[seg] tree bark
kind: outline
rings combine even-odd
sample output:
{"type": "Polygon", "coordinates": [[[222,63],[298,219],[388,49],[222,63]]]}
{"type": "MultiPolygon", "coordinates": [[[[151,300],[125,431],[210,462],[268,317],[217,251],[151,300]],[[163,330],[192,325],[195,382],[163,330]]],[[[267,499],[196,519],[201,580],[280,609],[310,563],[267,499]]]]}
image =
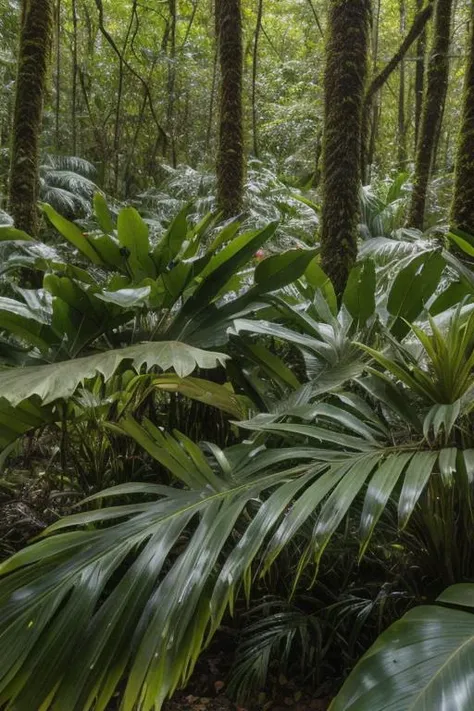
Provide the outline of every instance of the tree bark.
{"type": "Polygon", "coordinates": [[[240,0],[219,0],[218,6],[219,46],[219,54],[221,74],[220,97],[220,116],[219,145],[217,164],[218,205],[225,218],[229,218],[241,212],[243,197],[244,161],[243,126],[242,89],[243,56],[241,11],[240,0]]]}
{"type": "Polygon", "coordinates": [[[259,0],[253,50],[252,81],[252,101],[253,145],[253,153],[257,159],[259,156],[258,127],[257,106],[257,84],[258,62],[258,54],[259,40],[261,31],[263,10],[263,0],[259,0]]]}
{"type": "MultiPolygon", "coordinates": [[[[415,154],[418,143],[419,132],[421,121],[423,103],[425,68],[425,60],[427,37],[426,24],[418,38],[416,49],[416,54],[417,58],[415,74],[415,117],[414,144],[415,154]]],[[[424,0],[416,0],[418,13],[422,9],[424,0]]]]}
{"type": "Polygon", "coordinates": [[[466,72],[462,121],[459,139],[455,171],[454,193],[451,211],[451,224],[455,227],[474,235],[474,5],[471,16],[470,40],[469,57],[466,72]]]}
{"type": "Polygon", "coordinates": [[[23,0],[14,117],[10,177],[9,200],[9,208],[16,226],[34,237],[38,234],[39,225],[37,205],[39,190],[39,144],[42,122],[44,96],[46,85],[48,64],[50,55],[53,20],[52,0],[23,0]]]}
{"type": "Polygon", "coordinates": [[[166,130],[170,139],[171,161],[173,168],[176,168],[177,164],[176,139],[174,121],[175,110],[176,74],[176,41],[177,15],[176,0],[168,0],[169,13],[170,17],[169,24],[169,42],[170,48],[168,58],[168,71],[167,86],[168,102],[166,116],[166,130]]]}
{"type": "Polygon", "coordinates": [[[58,153],[60,150],[60,116],[61,94],[61,0],[57,0],[56,7],[56,45],[55,49],[56,53],[55,93],[55,148],[58,153]]]}
{"type": "MultiPolygon", "coordinates": [[[[407,155],[406,134],[405,103],[405,87],[406,83],[405,70],[405,62],[403,58],[400,63],[399,90],[398,115],[398,167],[401,172],[406,168],[407,155]]],[[[399,0],[400,26],[401,37],[405,35],[406,23],[406,13],[405,0],[399,0]]]]}
{"type": "Polygon", "coordinates": [[[447,90],[449,74],[449,53],[453,0],[437,0],[433,41],[428,70],[426,95],[424,101],[416,159],[414,183],[407,224],[411,227],[423,230],[427,191],[432,165],[436,138],[438,134],[447,90]]]}
{"type": "Polygon", "coordinates": [[[356,259],[360,204],[359,199],[361,176],[361,165],[360,158],[363,102],[366,84],[370,17],[370,0],[331,0],[329,9],[328,38],[326,47],[324,137],[322,177],[323,205],[321,223],[321,251],[322,267],[332,282],[338,296],[342,295],[350,271],[356,259]]]}
{"type": "Polygon", "coordinates": [[[77,88],[78,66],[78,30],[77,26],[78,22],[77,13],[76,0],[72,0],[72,19],[73,25],[72,48],[72,81],[71,104],[71,120],[72,142],[72,155],[77,155],[77,88]]]}

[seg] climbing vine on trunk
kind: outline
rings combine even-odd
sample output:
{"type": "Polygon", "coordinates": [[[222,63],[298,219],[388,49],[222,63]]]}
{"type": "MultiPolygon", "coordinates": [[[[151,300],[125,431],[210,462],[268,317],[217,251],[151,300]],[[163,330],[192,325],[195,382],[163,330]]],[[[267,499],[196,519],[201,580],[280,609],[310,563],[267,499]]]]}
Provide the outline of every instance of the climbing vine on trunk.
{"type": "Polygon", "coordinates": [[[16,226],[33,236],[38,234],[38,215],[37,206],[39,186],[39,147],[43,110],[43,102],[47,78],[48,63],[50,54],[53,19],[52,0],[23,0],[21,24],[12,143],[9,194],[9,208],[16,226]]]}
{"type": "Polygon", "coordinates": [[[240,0],[218,0],[218,36],[221,76],[219,146],[217,164],[218,204],[225,217],[231,217],[239,213],[242,207],[244,168],[242,89],[243,52],[242,39],[242,25],[240,0]]]}
{"type": "Polygon", "coordinates": [[[370,0],[331,0],[329,11],[328,36],[326,49],[324,138],[322,176],[323,204],[321,231],[321,246],[322,266],[332,281],[337,293],[341,294],[346,284],[349,272],[356,258],[359,216],[359,195],[361,176],[360,152],[361,148],[362,113],[367,74],[367,62],[369,42],[370,0]]]}

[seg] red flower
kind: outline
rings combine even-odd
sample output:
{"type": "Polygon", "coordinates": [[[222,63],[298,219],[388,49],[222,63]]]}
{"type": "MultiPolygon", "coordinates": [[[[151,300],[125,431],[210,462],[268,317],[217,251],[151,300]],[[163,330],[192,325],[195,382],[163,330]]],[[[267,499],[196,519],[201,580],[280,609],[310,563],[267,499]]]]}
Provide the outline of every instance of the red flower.
{"type": "Polygon", "coordinates": [[[259,249],[255,254],[255,258],[258,260],[260,260],[264,259],[265,255],[265,253],[263,249],[259,249]]]}

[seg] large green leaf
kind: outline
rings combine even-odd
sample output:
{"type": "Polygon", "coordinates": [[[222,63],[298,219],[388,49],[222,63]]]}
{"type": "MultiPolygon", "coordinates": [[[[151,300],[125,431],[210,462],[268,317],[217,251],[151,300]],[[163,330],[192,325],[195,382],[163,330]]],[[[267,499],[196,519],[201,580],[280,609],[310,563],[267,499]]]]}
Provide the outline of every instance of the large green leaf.
{"type": "Polygon", "coordinates": [[[70,397],[82,382],[99,374],[107,381],[124,361],[128,361],[137,372],[145,365],[149,368],[156,366],[165,371],[172,368],[181,377],[186,377],[197,368],[213,368],[225,362],[227,356],[217,353],[204,351],[182,343],[168,342],[149,342],[55,364],[11,369],[0,373],[0,393],[10,404],[15,405],[36,394],[45,405],[56,400],[70,397]]]}
{"type": "Polygon", "coordinates": [[[81,230],[77,225],[71,222],[54,210],[54,208],[47,204],[42,204],[42,209],[50,221],[57,230],[75,247],[94,264],[100,265],[103,262],[98,253],[90,243],[87,236],[81,230]]]}
{"type": "Polygon", "coordinates": [[[277,227],[277,223],[273,223],[263,229],[240,235],[231,242],[213,257],[199,275],[200,283],[193,296],[189,298],[182,310],[183,314],[187,316],[204,308],[216,297],[235,274],[240,269],[247,263],[259,247],[272,237],[277,227]]]}
{"type": "Polygon", "coordinates": [[[439,283],[445,264],[443,257],[439,251],[430,251],[417,255],[398,273],[390,290],[387,305],[388,311],[394,318],[392,326],[392,331],[398,338],[402,338],[409,330],[408,322],[414,321],[420,314],[427,300],[435,291],[439,283]]]}
{"type": "Polygon", "coordinates": [[[255,281],[258,286],[265,288],[266,291],[274,291],[294,281],[304,274],[307,268],[310,263],[318,253],[319,249],[294,249],[270,256],[259,263],[255,270],[255,281]]]}
{"type": "Polygon", "coordinates": [[[202,378],[190,377],[181,378],[172,374],[166,374],[153,379],[153,384],[160,390],[171,393],[177,393],[203,403],[217,408],[240,419],[244,414],[244,408],[241,402],[229,386],[222,385],[202,378]]]}
{"type": "Polygon", "coordinates": [[[474,584],[452,586],[437,599],[442,605],[432,605],[415,608],[384,632],[355,668],[330,707],[330,711],[443,711],[471,711],[474,706],[474,677],[473,673],[474,643],[474,613],[457,607],[470,608],[474,607],[474,584]]]}
{"type": "Polygon", "coordinates": [[[114,230],[114,223],[105,198],[100,192],[96,192],[93,199],[94,213],[99,225],[104,232],[108,234],[112,234],[114,230]]]}
{"type": "Polygon", "coordinates": [[[57,340],[51,326],[51,313],[48,318],[34,310],[28,305],[7,297],[0,297],[0,329],[4,330],[22,339],[33,346],[36,346],[42,350],[47,350],[49,346],[57,340]]]}
{"type": "Polygon", "coordinates": [[[352,317],[360,326],[364,326],[367,321],[375,312],[375,299],[376,281],[375,266],[373,260],[367,259],[357,265],[351,270],[346,288],[343,297],[343,302],[347,308],[352,317]]]}
{"type": "Polygon", "coordinates": [[[185,206],[172,221],[170,226],[161,240],[154,250],[152,256],[159,272],[163,271],[167,266],[178,254],[187,237],[188,229],[187,217],[190,210],[189,206],[185,206]]]}
{"type": "Polygon", "coordinates": [[[462,251],[470,257],[474,257],[474,236],[464,231],[457,229],[452,228],[447,234],[447,237],[453,241],[462,251]]]}
{"type": "Polygon", "coordinates": [[[7,241],[35,241],[27,233],[21,230],[9,225],[0,225],[0,242],[7,241]]]}
{"type": "Polygon", "coordinates": [[[119,213],[117,223],[117,233],[119,242],[129,253],[129,262],[131,270],[136,278],[152,277],[156,276],[156,270],[155,265],[149,254],[150,249],[148,225],[144,221],[136,209],[132,207],[128,207],[122,209],[119,213]]]}

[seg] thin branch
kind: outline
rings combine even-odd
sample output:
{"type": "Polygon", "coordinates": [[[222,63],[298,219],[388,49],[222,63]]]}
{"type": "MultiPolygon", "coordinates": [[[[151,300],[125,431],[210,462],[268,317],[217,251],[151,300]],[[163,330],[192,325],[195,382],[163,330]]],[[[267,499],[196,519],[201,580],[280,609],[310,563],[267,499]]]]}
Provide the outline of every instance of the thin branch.
{"type": "Polygon", "coordinates": [[[315,20],[317,26],[322,38],[324,39],[324,32],[322,26],[315,8],[313,4],[312,0],[307,0],[308,3],[310,7],[315,20]]]}
{"type": "Polygon", "coordinates": [[[366,106],[371,103],[372,98],[382,87],[399,64],[404,58],[409,49],[421,33],[432,15],[433,11],[434,0],[429,0],[428,5],[416,15],[409,32],[402,42],[399,48],[393,57],[372,81],[366,93],[365,100],[366,106]]]}

